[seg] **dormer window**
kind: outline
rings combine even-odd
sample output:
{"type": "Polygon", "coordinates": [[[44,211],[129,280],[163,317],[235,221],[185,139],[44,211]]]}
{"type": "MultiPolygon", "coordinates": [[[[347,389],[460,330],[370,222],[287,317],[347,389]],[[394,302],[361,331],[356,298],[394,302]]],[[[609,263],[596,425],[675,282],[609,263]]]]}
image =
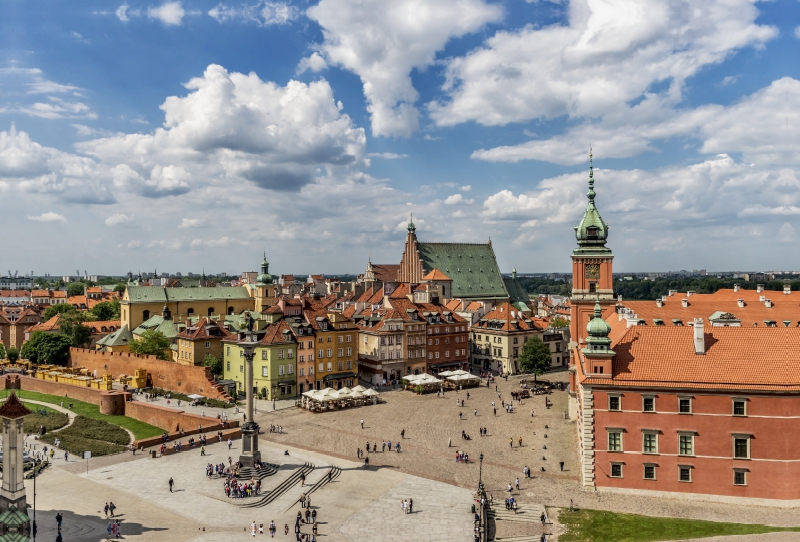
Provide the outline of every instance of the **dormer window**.
{"type": "Polygon", "coordinates": [[[597,239],[599,234],[599,228],[595,227],[591,227],[587,228],[587,237],[590,239],[597,239]]]}

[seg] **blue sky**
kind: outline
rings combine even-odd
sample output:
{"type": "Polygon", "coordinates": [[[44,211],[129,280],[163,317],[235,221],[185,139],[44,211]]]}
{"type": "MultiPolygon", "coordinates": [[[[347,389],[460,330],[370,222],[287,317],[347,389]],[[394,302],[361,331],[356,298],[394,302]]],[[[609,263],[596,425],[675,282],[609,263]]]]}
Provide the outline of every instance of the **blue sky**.
{"type": "Polygon", "coordinates": [[[659,2],[479,0],[325,0],[309,2],[26,2],[0,1],[0,193],[6,202],[6,221],[26,233],[3,241],[6,267],[58,274],[79,268],[102,274],[142,269],[227,271],[254,269],[266,248],[274,272],[359,272],[371,252],[374,261],[398,262],[408,213],[414,212],[420,239],[484,242],[491,236],[502,270],[567,271],[574,240],[572,229],[584,208],[588,145],[594,145],[599,207],[609,224],[618,270],[707,269],[798,269],[787,246],[797,242],[800,195],[797,171],[800,130],[800,13],[796,0],[775,2],[674,0],[659,2]]]}

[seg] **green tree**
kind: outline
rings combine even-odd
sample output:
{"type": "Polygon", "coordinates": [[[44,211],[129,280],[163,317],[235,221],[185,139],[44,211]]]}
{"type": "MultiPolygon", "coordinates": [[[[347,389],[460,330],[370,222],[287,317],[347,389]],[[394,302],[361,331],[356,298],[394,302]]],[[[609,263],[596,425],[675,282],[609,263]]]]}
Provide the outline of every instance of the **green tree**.
{"type": "Polygon", "coordinates": [[[555,318],[550,322],[550,327],[553,328],[560,328],[569,327],[569,321],[562,317],[559,316],[555,318]]]}
{"type": "Polygon", "coordinates": [[[7,352],[7,356],[8,360],[12,363],[15,363],[19,358],[19,353],[18,349],[14,348],[9,348],[7,352]]]}
{"type": "Polygon", "coordinates": [[[0,345],[0,359],[5,359],[6,355],[6,351],[4,346],[1,342],[0,345]]]}
{"type": "Polygon", "coordinates": [[[551,367],[551,353],[549,347],[537,336],[527,338],[523,345],[521,354],[518,361],[520,369],[524,372],[533,373],[535,377],[539,376],[549,371],[551,367]]]}
{"type": "Polygon", "coordinates": [[[71,305],[67,303],[61,303],[52,305],[46,309],[44,313],[44,317],[45,321],[50,319],[57,314],[76,312],[76,309],[71,305]]]}
{"type": "Polygon", "coordinates": [[[126,284],[121,282],[114,286],[113,291],[123,293],[126,289],[126,284]]]}
{"type": "Polygon", "coordinates": [[[130,352],[136,354],[141,354],[154,355],[161,359],[166,360],[170,360],[170,347],[171,343],[169,339],[165,337],[162,333],[154,330],[146,330],[140,335],[140,339],[135,339],[130,342],[130,352]]]}
{"type": "Polygon", "coordinates": [[[86,284],[82,282],[74,282],[68,284],[66,288],[68,298],[69,297],[83,295],[86,284]]]}
{"type": "Polygon", "coordinates": [[[215,376],[219,376],[223,374],[223,364],[221,360],[217,359],[214,355],[210,354],[206,354],[202,362],[202,366],[210,367],[212,372],[215,376]]]}
{"type": "Polygon", "coordinates": [[[103,321],[116,320],[120,318],[120,301],[115,299],[111,301],[104,301],[97,304],[88,311],[95,321],[103,321]]]}
{"type": "Polygon", "coordinates": [[[65,365],[69,359],[69,349],[71,345],[71,341],[69,337],[59,334],[38,331],[33,333],[32,337],[28,341],[24,343],[19,354],[22,358],[38,364],[50,364],[65,365]]]}
{"type": "Polygon", "coordinates": [[[79,348],[87,348],[91,343],[91,329],[83,324],[88,320],[86,312],[74,312],[62,314],[58,322],[60,333],[70,339],[71,346],[79,348]]]}

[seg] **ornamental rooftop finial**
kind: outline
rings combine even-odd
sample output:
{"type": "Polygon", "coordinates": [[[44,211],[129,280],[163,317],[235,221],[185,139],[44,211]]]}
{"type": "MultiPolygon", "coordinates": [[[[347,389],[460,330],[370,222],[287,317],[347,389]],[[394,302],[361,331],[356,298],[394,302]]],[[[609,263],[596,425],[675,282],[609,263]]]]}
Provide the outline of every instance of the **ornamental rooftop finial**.
{"type": "Polygon", "coordinates": [[[408,231],[410,232],[414,232],[416,228],[413,222],[413,213],[411,213],[410,216],[410,220],[408,224],[408,231]]]}
{"type": "Polygon", "coordinates": [[[587,198],[588,200],[586,209],[584,215],[579,224],[575,226],[576,236],[580,250],[599,250],[605,252],[609,251],[605,246],[608,233],[608,225],[602,220],[595,204],[595,198],[593,170],[593,153],[590,145],[590,162],[587,198]]]}

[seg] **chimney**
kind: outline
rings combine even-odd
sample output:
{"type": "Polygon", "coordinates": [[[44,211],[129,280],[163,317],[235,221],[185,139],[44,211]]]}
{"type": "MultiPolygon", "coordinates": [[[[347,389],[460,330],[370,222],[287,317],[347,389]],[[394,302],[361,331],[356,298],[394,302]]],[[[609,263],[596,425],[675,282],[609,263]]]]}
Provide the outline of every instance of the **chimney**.
{"type": "Polygon", "coordinates": [[[661,298],[662,302],[666,302],[667,301],[667,297],[666,295],[662,295],[661,298]]]}
{"type": "Polygon", "coordinates": [[[745,303],[743,299],[737,299],[737,303],[740,309],[745,307],[745,303]]]}
{"type": "Polygon", "coordinates": [[[772,308],[772,301],[769,299],[765,299],[764,303],[766,308],[772,308]]]}
{"type": "Polygon", "coordinates": [[[620,293],[617,297],[617,302],[621,304],[623,301],[623,297],[620,293]]]}
{"type": "Polygon", "coordinates": [[[760,301],[763,302],[766,300],[766,296],[764,295],[760,295],[759,298],[760,301]]]}
{"type": "Polygon", "coordinates": [[[764,285],[762,284],[758,284],[756,289],[757,293],[761,293],[764,289],[764,285]]]}
{"type": "Polygon", "coordinates": [[[791,285],[787,284],[783,286],[783,292],[786,296],[787,295],[791,294],[791,285]]]}
{"type": "Polygon", "coordinates": [[[681,301],[682,306],[683,308],[687,308],[689,304],[688,299],[684,298],[681,301]]]}
{"type": "Polygon", "coordinates": [[[694,318],[693,330],[694,342],[695,354],[705,354],[704,322],[702,318],[694,318]]]}
{"type": "Polygon", "coordinates": [[[669,296],[674,296],[677,292],[677,290],[671,290],[673,289],[667,291],[669,296]]]}
{"type": "Polygon", "coordinates": [[[687,291],[686,298],[687,296],[687,298],[696,293],[695,291],[687,291]]]}
{"type": "Polygon", "coordinates": [[[660,298],[656,300],[656,304],[658,308],[661,308],[663,306],[663,302],[660,298]]]}
{"type": "Polygon", "coordinates": [[[741,288],[740,284],[734,284],[733,290],[734,292],[738,292],[741,288]]]}

